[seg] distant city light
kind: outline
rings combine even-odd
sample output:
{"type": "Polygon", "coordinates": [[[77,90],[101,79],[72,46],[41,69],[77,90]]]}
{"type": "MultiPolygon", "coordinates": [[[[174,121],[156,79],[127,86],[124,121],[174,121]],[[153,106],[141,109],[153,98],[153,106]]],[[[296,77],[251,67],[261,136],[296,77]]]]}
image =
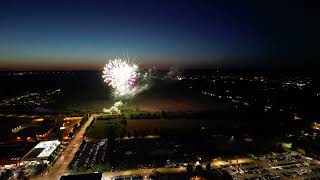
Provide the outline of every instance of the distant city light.
{"type": "Polygon", "coordinates": [[[73,120],[77,121],[82,120],[83,117],[81,116],[76,116],[72,117],[66,117],[62,120],[67,121],[75,121],[73,120]]]}

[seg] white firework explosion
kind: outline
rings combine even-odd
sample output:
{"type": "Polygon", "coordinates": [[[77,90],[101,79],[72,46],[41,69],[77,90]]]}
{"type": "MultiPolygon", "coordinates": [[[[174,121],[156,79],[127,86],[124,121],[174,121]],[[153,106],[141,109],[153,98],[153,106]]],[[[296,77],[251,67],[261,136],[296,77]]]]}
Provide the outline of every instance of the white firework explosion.
{"type": "Polygon", "coordinates": [[[135,64],[128,61],[130,60],[123,60],[119,58],[117,59],[109,60],[107,64],[105,66],[103,72],[103,76],[104,82],[105,82],[109,85],[114,88],[114,95],[118,97],[131,96],[135,95],[137,92],[137,82],[139,74],[138,71],[138,66],[135,64]]]}

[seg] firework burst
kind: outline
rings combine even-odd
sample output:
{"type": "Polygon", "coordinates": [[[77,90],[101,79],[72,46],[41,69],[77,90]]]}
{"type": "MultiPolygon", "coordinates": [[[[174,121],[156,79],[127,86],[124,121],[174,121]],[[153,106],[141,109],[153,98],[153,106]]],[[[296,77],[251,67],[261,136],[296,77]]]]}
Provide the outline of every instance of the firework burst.
{"type": "Polygon", "coordinates": [[[115,59],[113,60],[109,60],[107,64],[105,66],[103,72],[103,76],[104,82],[105,82],[109,85],[114,88],[114,95],[118,97],[129,96],[133,96],[137,91],[137,82],[139,74],[138,73],[138,67],[136,64],[120,59],[115,59]]]}

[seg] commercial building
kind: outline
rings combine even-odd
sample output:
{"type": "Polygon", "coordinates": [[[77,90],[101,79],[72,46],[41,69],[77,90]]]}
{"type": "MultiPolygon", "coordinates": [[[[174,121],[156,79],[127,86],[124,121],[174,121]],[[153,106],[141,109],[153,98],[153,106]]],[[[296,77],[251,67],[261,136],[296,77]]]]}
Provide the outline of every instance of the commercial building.
{"type": "Polygon", "coordinates": [[[60,141],[56,140],[52,141],[43,141],[39,143],[25,155],[22,159],[22,161],[35,161],[48,160],[48,159],[50,156],[57,148],[60,144],[60,141]]]}

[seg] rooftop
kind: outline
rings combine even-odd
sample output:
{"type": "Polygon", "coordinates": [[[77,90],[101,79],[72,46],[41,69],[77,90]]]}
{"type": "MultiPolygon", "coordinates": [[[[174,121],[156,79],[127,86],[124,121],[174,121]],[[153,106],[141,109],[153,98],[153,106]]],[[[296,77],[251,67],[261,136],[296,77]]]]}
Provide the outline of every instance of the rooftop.
{"type": "Polygon", "coordinates": [[[22,160],[38,160],[47,159],[54,151],[60,144],[60,141],[56,140],[52,141],[43,141],[39,143],[23,157],[22,160]]]}

